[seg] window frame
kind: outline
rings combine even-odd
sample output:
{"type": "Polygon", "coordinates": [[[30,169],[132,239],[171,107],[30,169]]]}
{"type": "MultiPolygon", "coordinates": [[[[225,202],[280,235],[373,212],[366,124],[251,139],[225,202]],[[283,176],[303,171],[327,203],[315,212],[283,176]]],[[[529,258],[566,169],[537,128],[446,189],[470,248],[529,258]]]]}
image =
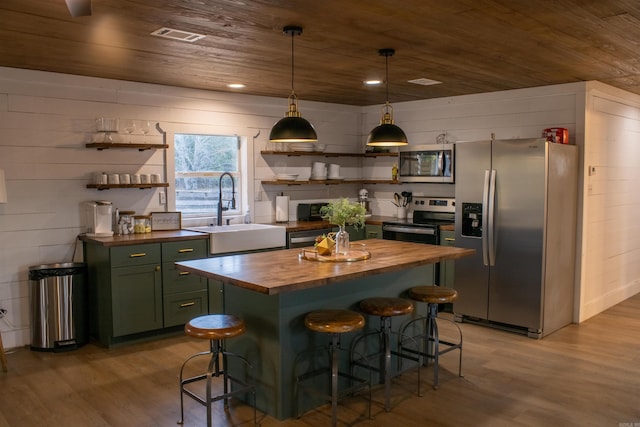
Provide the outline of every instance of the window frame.
{"type": "MultiPolygon", "coordinates": [[[[175,160],[175,134],[191,134],[225,136],[236,136],[239,141],[239,164],[240,188],[235,190],[239,193],[235,210],[222,212],[223,218],[230,218],[243,217],[245,212],[251,210],[254,191],[254,155],[252,133],[252,129],[190,124],[174,124],[164,127],[168,147],[165,152],[166,175],[172,191],[167,191],[167,211],[176,211],[175,160]]],[[[207,212],[208,213],[190,214],[182,214],[182,226],[192,226],[207,225],[215,223],[217,211],[207,212]]]]}

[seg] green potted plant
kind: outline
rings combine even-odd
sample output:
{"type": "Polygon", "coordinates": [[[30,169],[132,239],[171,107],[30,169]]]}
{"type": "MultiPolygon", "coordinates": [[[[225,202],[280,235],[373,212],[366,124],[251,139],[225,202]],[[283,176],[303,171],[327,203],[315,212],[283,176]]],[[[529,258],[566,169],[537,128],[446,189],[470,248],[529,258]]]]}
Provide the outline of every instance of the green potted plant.
{"type": "Polygon", "coordinates": [[[366,211],[364,206],[357,202],[351,202],[346,198],[342,198],[331,202],[321,208],[320,211],[322,218],[339,227],[339,231],[335,235],[335,254],[347,254],[349,250],[349,235],[346,229],[346,225],[352,225],[357,229],[364,226],[365,222],[365,215],[366,211]]]}

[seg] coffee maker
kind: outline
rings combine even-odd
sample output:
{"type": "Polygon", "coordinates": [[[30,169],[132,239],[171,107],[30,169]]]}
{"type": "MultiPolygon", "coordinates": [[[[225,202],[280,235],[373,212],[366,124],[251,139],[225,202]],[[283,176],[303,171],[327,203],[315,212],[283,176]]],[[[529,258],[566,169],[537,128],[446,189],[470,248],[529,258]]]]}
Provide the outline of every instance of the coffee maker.
{"type": "Polygon", "coordinates": [[[103,200],[101,201],[88,201],[83,203],[84,230],[86,231],[86,236],[97,237],[108,237],[113,235],[112,202],[103,200]]]}
{"type": "Polygon", "coordinates": [[[368,200],[368,194],[369,196],[368,190],[363,188],[359,190],[359,194],[358,199],[360,204],[364,207],[366,212],[364,213],[367,215],[371,215],[370,203],[368,200]]]}

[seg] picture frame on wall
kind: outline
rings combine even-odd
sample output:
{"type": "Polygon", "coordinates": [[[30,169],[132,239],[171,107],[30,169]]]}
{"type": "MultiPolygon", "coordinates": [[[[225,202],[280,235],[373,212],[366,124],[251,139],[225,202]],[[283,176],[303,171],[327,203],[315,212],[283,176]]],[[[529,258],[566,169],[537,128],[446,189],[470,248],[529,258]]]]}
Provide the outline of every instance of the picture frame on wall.
{"type": "Polygon", "coordinates": [[[151,227],[152,231],[165,230],[178,230],[182,228],[181,223],[181,212],[151,212],[151,227]]]}

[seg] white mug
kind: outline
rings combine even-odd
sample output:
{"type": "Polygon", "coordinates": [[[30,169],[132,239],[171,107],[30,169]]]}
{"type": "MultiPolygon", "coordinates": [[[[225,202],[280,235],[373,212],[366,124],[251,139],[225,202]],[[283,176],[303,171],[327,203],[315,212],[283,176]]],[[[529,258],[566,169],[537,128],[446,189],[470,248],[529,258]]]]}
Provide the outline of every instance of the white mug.
{"type": "Polygon", "coordinates": [[[121,174],[119,175],[120,183],[123,184],[129,184],[131,183],[130,179],[130,175],[128,174],[121,174]]]}
{"type": "Polygon", "coordinates": [[[142,184],[146,184],[150,183],[150,175],[148,174],[140,174],[140,183],[142,184]]]}
{"type": "Polygon", "coordinates": [[[160,175],[158,174],[151,174],[150,178],[150,182],[153,183],[160,183],[160,175]]]}
{"type": "Polygon", "coordinates": [[[131,184],[140,184],[141,182],[141,175],[139,174],[131,174],[130,178],[131,184]]]}
{"type": "Polygon", "coordinates": [[[108,176],[106,173],[98,172],[94,174],[94,183],[97,184],[101,185],[108,184],[108,176]]]}
{"type": "Polygon", "coordinates": [[[108,177],[108,184],[120,184],[119,175],[117,174],[109,174],[108,177]]]}

